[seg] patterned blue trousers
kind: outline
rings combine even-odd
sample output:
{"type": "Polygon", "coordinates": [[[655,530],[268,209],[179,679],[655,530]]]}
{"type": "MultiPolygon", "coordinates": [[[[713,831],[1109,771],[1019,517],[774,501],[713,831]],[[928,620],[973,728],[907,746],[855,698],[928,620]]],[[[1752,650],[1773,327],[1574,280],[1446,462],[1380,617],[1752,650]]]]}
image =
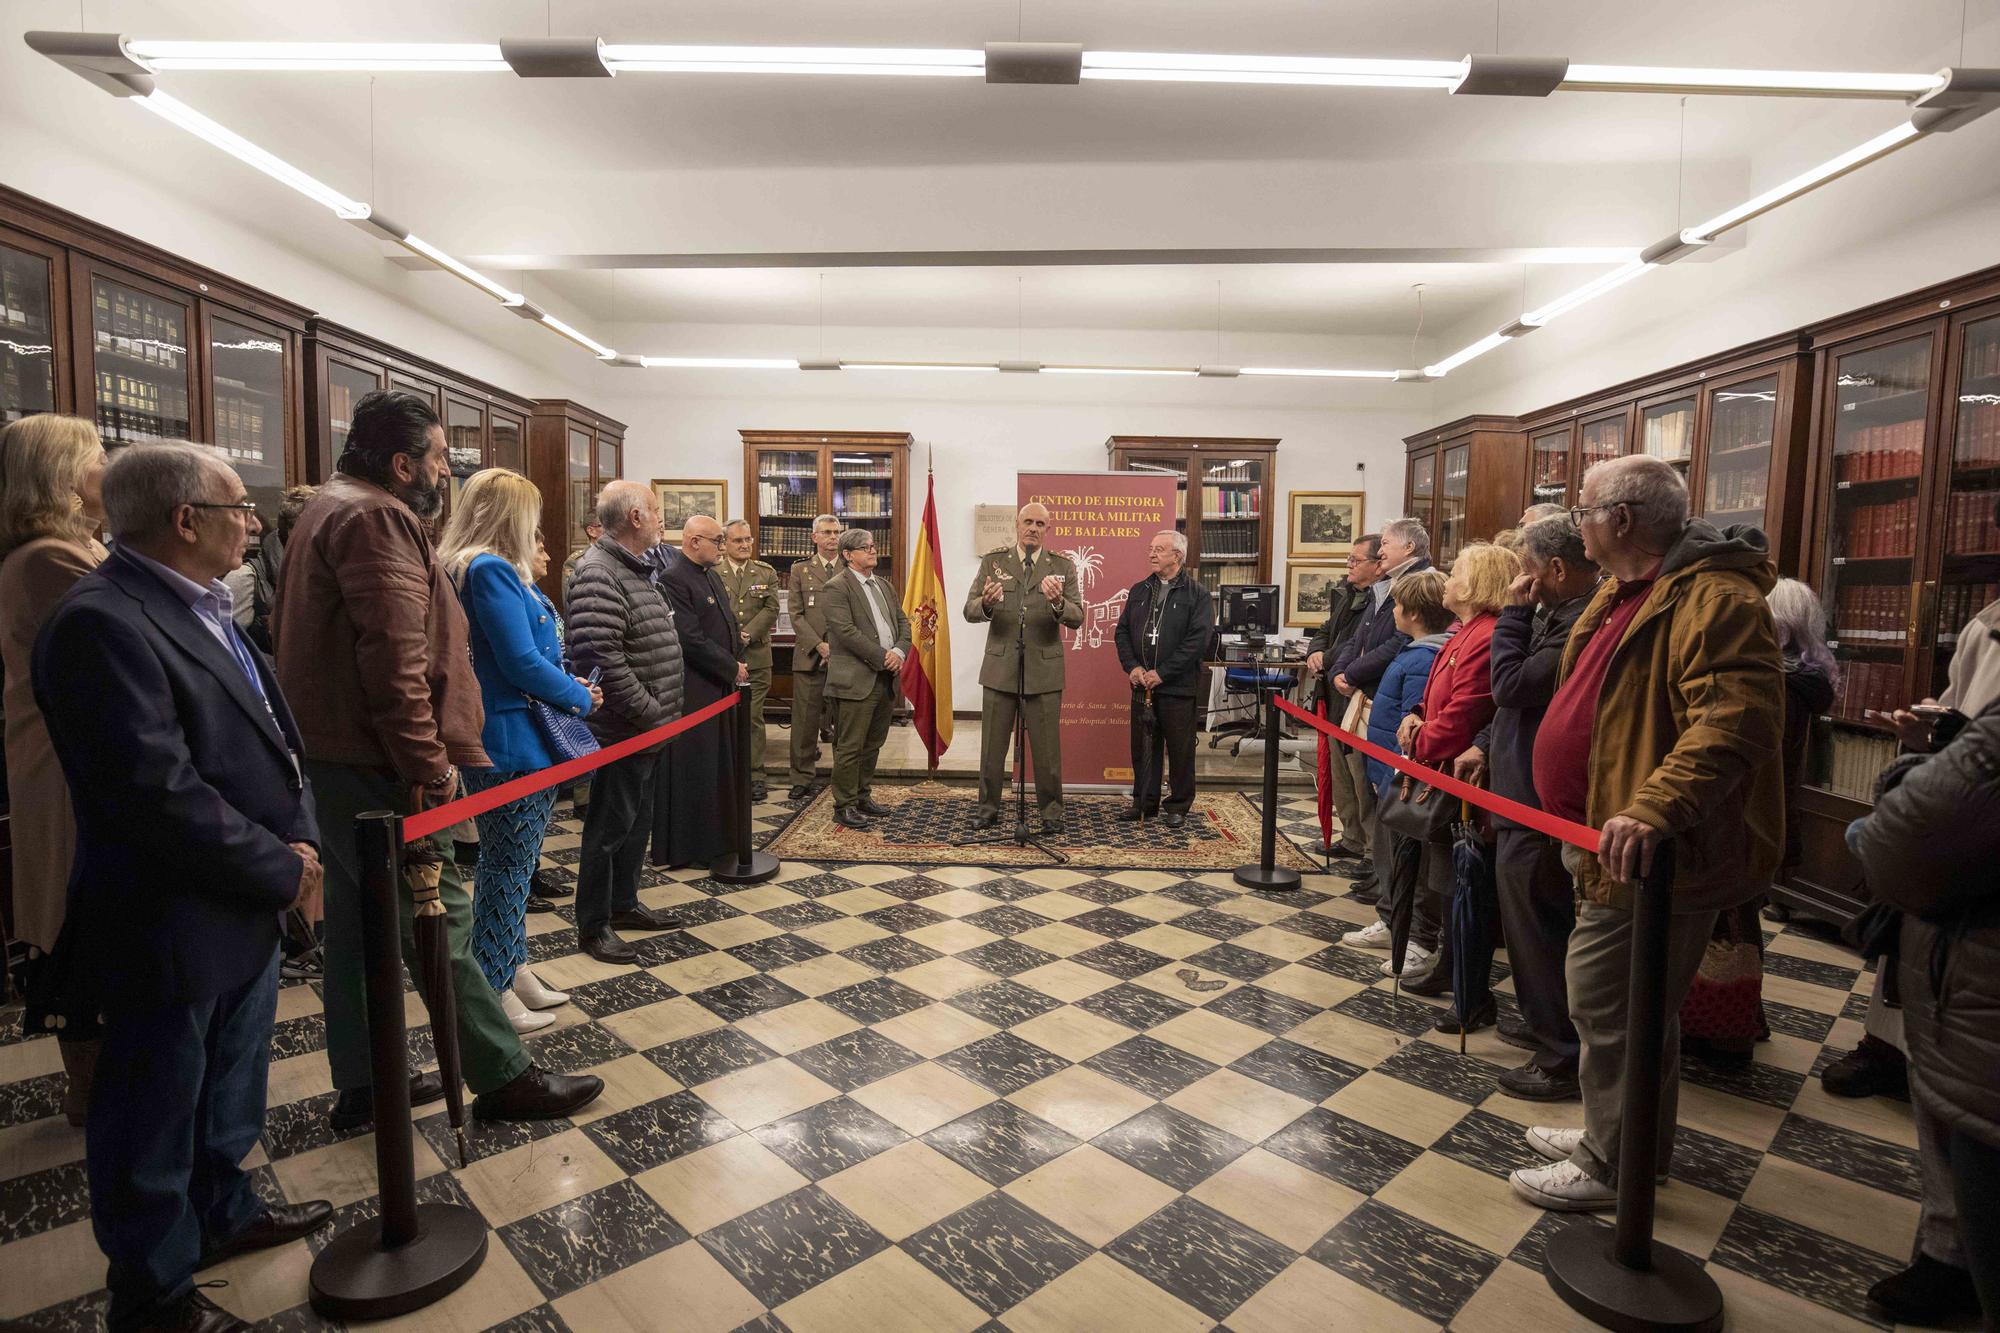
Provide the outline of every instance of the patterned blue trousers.
{"type": "MultiPolygon", "coordinates": [[[[479,847],[473,907],[472,949],[481,969],[497,993],[510,988],[517,969],[526,963],[525,916],[527,893],[558,792],[550,787],[477,816],[479,847]]],[[[524,776],[523,772],[468,768],[462,774],[466,785],[475,794],[524,776]]]]}

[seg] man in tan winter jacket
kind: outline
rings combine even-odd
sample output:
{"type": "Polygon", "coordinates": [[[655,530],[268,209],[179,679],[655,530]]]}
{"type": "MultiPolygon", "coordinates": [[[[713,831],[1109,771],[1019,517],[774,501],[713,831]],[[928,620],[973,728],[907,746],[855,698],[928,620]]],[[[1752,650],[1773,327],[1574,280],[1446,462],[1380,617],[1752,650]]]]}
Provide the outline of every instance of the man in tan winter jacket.
{"type": "MultiPolygon", "coordinates": [[[[1676,1016],[1697,972],[1718,911],[1742,905],[1764,889],[1777,866],[1783,844],[1782,746],[1784,682],[1773,620],[1764,600],[1776,577],[1762,532],[1688,520],[1688,494],[1677,472],[1659,460],[1633,455],[1597,464],[1586,475],[1576,519],[1589,556],[1609,575],[1577,622],[1565,650],[1560,683],[1536,737],[1533,777],[1545,810],[1602,830],[1598,855],[1563,849],[1581,899],[1566,966],[1571,1012],[1581,1043],[1578,1078],[1586,1115],[1583,1129],[1530,1128],[1528,1144],[1554,1164],[1512,1173],[1514,1191],[1545,1207],[1574,1212],[1615,1206],[1633,934],[1632,897],[1660,845],[1671,839],[1675,855],[1664,1012],[1676,1016]]],[[[1658,1170],[1668,1169],[1677,1112],[1679,1023],[1670,1017],[1665,1042],[1658,1170]]]]}

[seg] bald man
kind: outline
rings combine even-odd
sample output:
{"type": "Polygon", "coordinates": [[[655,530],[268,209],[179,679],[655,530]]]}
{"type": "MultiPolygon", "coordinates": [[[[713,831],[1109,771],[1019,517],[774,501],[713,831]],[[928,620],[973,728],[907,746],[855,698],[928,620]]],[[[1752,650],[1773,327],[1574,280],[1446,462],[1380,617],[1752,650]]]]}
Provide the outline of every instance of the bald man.
{"type": "Polygon", "coordinates": [[[1033,761],[1037,805],[1044,832],[1060,832],[1063,818],[1060,748],[1060,720],[1065,654],[1060,629],[1080,626],[1084,615],[1076,569],[1068,557],[1042,548],[1050,516],[1046,506],[1032,502],[1017,513],[1016,542],[983,555],[963,612],[968,622],[991,626],[979,676],[983,688],[980,790],[974,827],[985,828],[998,824],[1006,780],[1007,753],[1019,713],[1025,716],[1028,747],[1033,761]]]}

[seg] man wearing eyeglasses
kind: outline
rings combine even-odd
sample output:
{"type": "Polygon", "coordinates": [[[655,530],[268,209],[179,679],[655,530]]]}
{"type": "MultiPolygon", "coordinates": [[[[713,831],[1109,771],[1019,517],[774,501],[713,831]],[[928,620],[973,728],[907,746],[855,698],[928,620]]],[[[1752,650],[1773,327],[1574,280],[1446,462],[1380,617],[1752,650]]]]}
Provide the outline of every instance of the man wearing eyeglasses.
{"type": "MultiPolygon", "coordinates": [[[[712,515],[693,515],[682,525],[681,558],[659,576],[659,586],[673,610],[685,664],[685,708],[691,713],[735,693],[749,678],[745,647],[731,597],[717,569],[724,557],[724,528],[712,515]]],[[[736,753],[737,718],[733,711],[681,735],[661,754],[651,858],[655,865],[673,867],[709,864],[730,849],[728,812],[738,790],[738,763],[748,761],[736,753]]]]}
{"type": "MultiPolygon", "coordinates": [[[[1379,534],[1364,534],[1355,540],[1347,560],[1347,575],[1332,589],[1328,619],[1309,641],[1306,666],[1319,688],[1329,695],[1329,715],[1337,724],[1346,708],[1346,700],[1329,689],[1322,675],[1327,656],[1338,651],[1358,631],[1372,602],[1369,590],[1380,580],[1383,569],[1379,534]]],[[[1330,798],[1341,828],[1333,853],[1361,860],[1364,870],[1372,867],[1370,830],[1374,802],[1372,790],[1366,782],[1363,755],[1337,743],[1329,771],[1330,798]]]]}
{"type": "Polygon", "coordinates": [[[838,550],[846,569],[821,587],[820,597],[830,652],[827,664],[826,696],[835,703],[835,737],[832,782],[836,822],[849,829],[866,829],[868,818],[891,814],[872,799],[872,780],[899,693],[900,673],[912,646],[911,626],[894,589],[874,572],[878,558],[874,536],[866,529],[854,528],[839,535],[838,550]]]}

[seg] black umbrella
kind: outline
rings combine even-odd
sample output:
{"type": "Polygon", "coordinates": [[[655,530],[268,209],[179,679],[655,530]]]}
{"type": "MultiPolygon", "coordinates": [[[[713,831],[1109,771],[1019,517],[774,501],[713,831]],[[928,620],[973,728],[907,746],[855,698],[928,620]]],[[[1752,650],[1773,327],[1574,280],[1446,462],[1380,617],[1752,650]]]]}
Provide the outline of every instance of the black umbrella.
{"type": "Polygon", "coordinates": [[[1420,840],[1388,832],[1393,847],[1386,872],[1381,878],[1382,892],[1388,896],[1391,967],[1395,990],[1399,993],[1408,948],[1424,848],[1420,840]]]}
{"type": "Polygon", "coordinates": [[[468,1164],[461,1070],[448,917],[439,892],[442,862],[421,843],[406,849],[403,865],[403,881],[414,902],[413,932],[419,987],[431,1017],[433,1040],[451,1128],[455,1135],[462,1168],[468,1164]]]}
{"type": "MultiPolygon", "coordinates": [[[[1141,730],[1142,740],[1134,789],[1140,824],[1144,825],[1147,803],[1156,794],[1161,775],[1152,773],[1153,743],[1156,725],[1152,704],[1152,689],[1146,687],[1142,703],[1141,730]]],[[[1135,686],[1133,691],[1138,692],[1141,687],[1135,686]]]]}
{"type": "Polygon", "coordinates": [[[1493,855],[1468,804],[1462,802],[1462,820],[1452,824],[1454,888],[1448,933],[1455,1012],[1458,1018],[1461,1053],[1465,1052],[1467,1033],[1494,1003],[1489,979],[1498,919],[1496,870],[1493,855]]]}

